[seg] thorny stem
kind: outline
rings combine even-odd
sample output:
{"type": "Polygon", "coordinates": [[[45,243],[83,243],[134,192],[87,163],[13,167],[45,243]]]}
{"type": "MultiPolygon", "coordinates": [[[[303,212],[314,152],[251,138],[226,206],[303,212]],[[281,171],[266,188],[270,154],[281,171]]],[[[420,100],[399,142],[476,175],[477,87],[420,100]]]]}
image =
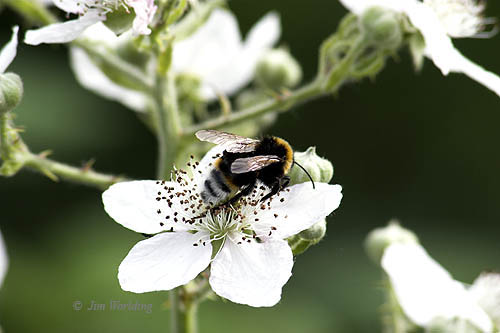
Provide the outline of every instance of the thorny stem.
{"type": "Polygon", "coordinates": [[[80,168],[68,165],[34,154],[28,152],[26,155],[26,161],[24,165],[28,168],[46,175],[54,181],[58,181],[58,178],[72,182],[78,183],[104,190],[115,183],[128,180],[124,177],[99,173],[94,171],[89,168],[83,167],[80,168]]]}
{"type": "Polygon", "coordinates": [[[3,167],[12,169],[3,175],[14,175],[21,167],[26,167],[45,175],[54,181],[58,181],[59,178],[69,181],[97,188],[103,190],[116,182],[127,180],[123,177],[99,173],[91,170],[90,166],[80,168],[68,165],[46,158],[43,154],[39,155],[31,153],[28,149],[15,129],[12,128],[8,121],[9,114],[5,113],[0,115],[0,156],[3,161],[3,167]]]}
{"type": "Polygon", "coordinates": [[[218,117],[186,128],[183,134],[187,136],[191,136],[197,131],[203,129],[216,129],[227,125],[234,124],[260,116],[270,112],[285,111],[298,104],[303,103],[308,100],[326,94],[326,92],[322,90],[320,82],[316,80],[294,91],[281,96],[270,99],[257,105],[246,108],[242,110],[233,112],[228,114],[224,114],[218,117]]]}

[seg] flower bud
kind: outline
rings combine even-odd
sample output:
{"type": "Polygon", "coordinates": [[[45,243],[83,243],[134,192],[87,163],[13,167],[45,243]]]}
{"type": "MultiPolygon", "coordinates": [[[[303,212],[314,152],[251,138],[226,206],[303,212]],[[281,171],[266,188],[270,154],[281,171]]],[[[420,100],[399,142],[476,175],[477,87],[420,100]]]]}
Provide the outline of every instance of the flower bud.
{"type": "MultiPolygon", "coordinates": [[[[316,147],[310,147],[304,152],[295,152],[294,157],[294,161],[301,165],[309,174],[314,181],[328,183],[332,179],[334,172],[333,164],[326,159],[319,157],[316,153],[316,147]]],[[[292,184],[296,184],[310,181],[308,175],[299,167],[293,167],[289,174],[292,184]]]]}
{"type": "Polygon", "coordinates": [[[368,255],[375,263],[380,264],[384,251],[389,245],[396,243],[418,243],[418,238],[412,231],[405,229],[399,225],[398,221],[394,220],[391,220],[386,227],[375,229],[369,233],[365,241],[365,249],[368,255]]]}
{"type": "Polygon", "coordinates": [[[5,73],[0,75],[0,113],[8,112],[17,106],[21,100],[23,95],[23,84],[21,78],[17,74],[13,73],[5,73]]]}
{"type": "Polygon", "coordinates": [[[266,88],[276,90],[283,88],[288,88],[296,86],[300,81],[302,77],[302,71],[300,65],[291,55],[287,50],[280,48],[278,49],[270,50],[261,58],[256,67],[256,82],[266,88]]]}
{"type": "Polygon", "coordinates": [[[326,226],[326,219],[323,219],[315,224],[311,227],[288,239],[289,244],[292,249],[293,254],[296,255],[300,254],[306,251],[309,247],[318,243],[325,236],[327,227],[326,226]]]}
{"type": "Polygon", "coordinates": [[[326,232],[326,219],[323,219],[315,224],[311,227],[299,233],[300,238],[304,240],[314,241],[318,242],[320,240],[325,236],[326,232]]]}
{"type": "Polygon", "coordinates": [[[385,49],[395,49],[400,46],[403,40],[403,35],[399,16],[396,12],[379,7],[371,7],[362,14],[360,22],[362,31],[368,39],[369,39],[378,47],[385,49]]]}

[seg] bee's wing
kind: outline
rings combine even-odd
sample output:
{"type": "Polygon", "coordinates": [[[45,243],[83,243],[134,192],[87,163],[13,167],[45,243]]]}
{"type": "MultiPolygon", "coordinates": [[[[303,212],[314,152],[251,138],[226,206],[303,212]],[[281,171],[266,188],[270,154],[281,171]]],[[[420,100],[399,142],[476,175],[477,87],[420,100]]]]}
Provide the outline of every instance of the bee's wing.
{"type": "Polygon", "coordinates": [[[273,163],[279,162],[282,160],[278,156],[272,155],[260,155],[252,157],[236,159],[231,165],[231,172],[238,174],[243,173],[260,170],[269,165],[273,163]]]}
{"type": "Polygon", "coordinates": [[[196,136],[199,140],[213,143],[224,147],[226,151],[235,153],[240,152],[252,152],[260,141],[255,139],[247,138],[233,134],[225,132],[214,130],[201,130],[195,133],[196,136]]]}

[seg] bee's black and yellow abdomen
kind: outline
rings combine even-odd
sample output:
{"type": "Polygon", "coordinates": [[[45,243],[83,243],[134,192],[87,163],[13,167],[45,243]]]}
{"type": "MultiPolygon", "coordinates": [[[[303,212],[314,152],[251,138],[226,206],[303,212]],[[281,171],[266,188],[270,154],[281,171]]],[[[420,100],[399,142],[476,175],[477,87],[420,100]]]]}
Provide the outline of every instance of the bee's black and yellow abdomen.
{"type": "Polygon", "coordinates": [[[238,190],[238,186],[232,183],[230,177],[224,172],[220,169],[221,165],[224,167],[225,162],[224,162],[223,158],[220,158],[215,161],[213,170],[212,168],[209,174],[203,183],[203,188],[201,194],[202,198],[205,202],[209,202],[216,203],[223,201],[229,197],[238,190]]]}

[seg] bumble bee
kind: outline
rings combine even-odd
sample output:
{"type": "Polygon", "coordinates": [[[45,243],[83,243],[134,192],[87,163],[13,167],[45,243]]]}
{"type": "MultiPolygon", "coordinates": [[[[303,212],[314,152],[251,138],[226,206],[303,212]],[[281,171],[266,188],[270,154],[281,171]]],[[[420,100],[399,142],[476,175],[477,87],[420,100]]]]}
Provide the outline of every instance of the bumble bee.
{"type": "Polygon", "coordinates": [[[201,196],[205,202],[212,204],[228,201],[233,202],[246,195],[250,194],[258,179],[271,190],[260,201],[265,200],[278,192],[289,184],[290,180],[287,174],[295,163],[310,177],[314,189],[314,182],[305,169],[294,161],[292,149],[288,142],[278,137],[268,136],[260,140],[248,138],[225,132],[213,130],[199,130],[195,135],[200,140],[220,145],[225,149],[222,155],[213,164],[213,168],[209,170],[202,185],[201,196]]]}

